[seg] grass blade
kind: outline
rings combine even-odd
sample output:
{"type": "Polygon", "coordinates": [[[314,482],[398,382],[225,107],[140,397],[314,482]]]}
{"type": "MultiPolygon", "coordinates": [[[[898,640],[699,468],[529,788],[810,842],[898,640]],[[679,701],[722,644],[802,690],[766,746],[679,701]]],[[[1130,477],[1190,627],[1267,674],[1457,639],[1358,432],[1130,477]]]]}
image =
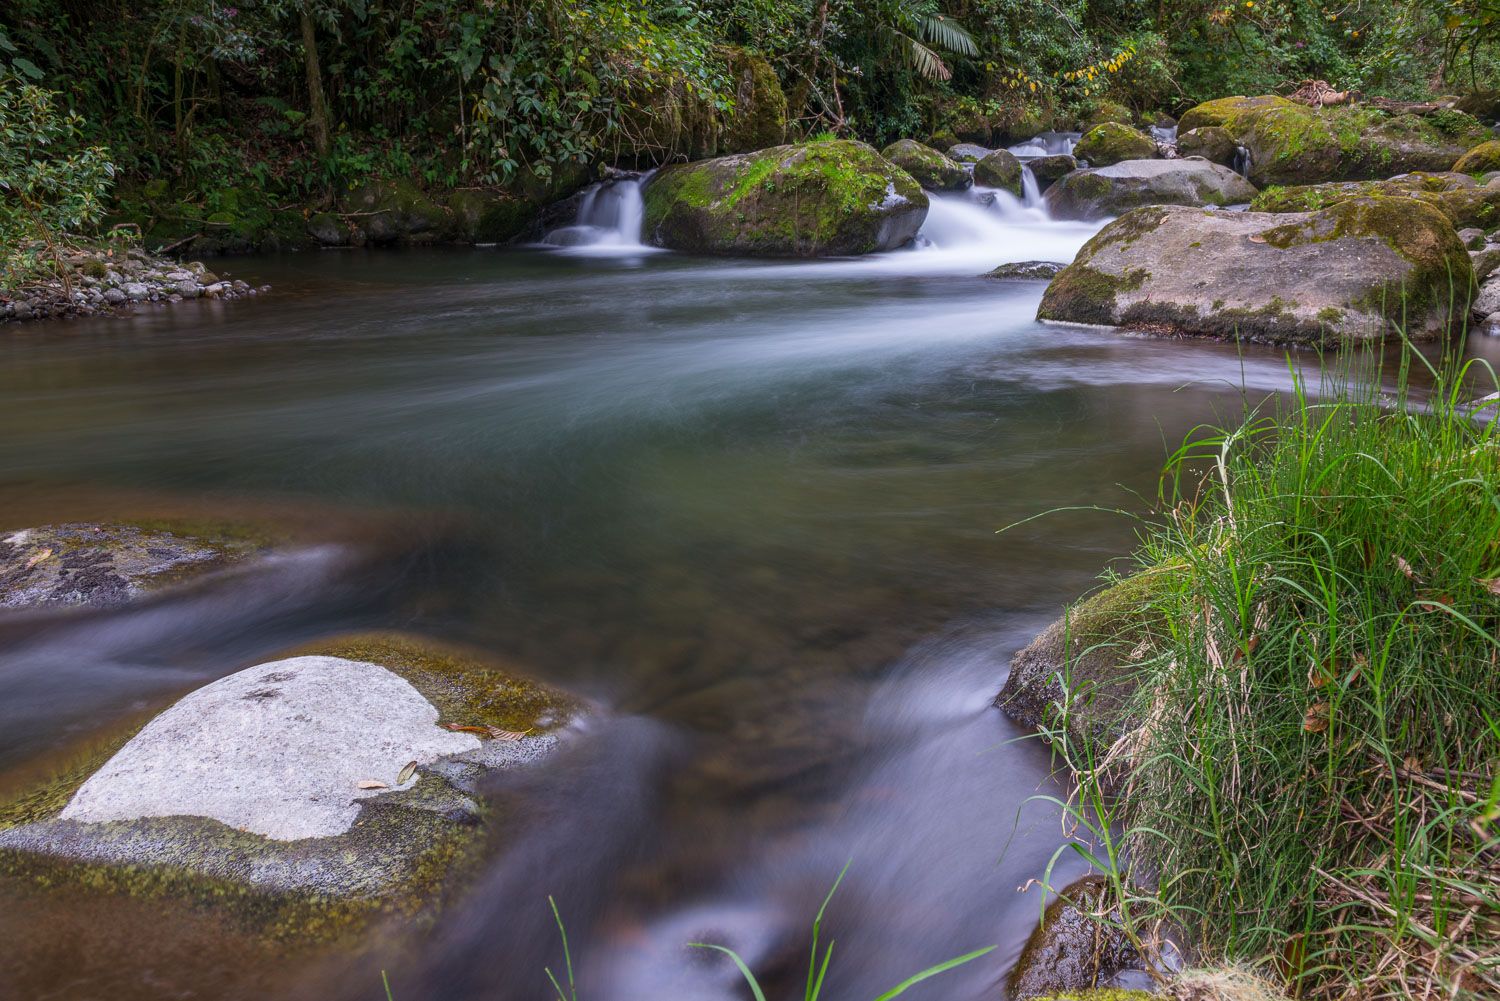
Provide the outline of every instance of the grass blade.
{"type": "Polygon", "coordinates": [[[936,965],[914,975],[887,992],[877,997],[874,1001],[887,1001],[903,993],[915,984],[978,958],[994,950],[998,947],[992,945],[952,959],[936,965]]]}
{"type": "Polygon", "coordinates": [[[748,967],[737,953],[726,947],[709,943],[689,943],[690,947],[711,949],[721,952],[729,956],[733,961],[749,985],[756,1001],[766,1001],[763,991],[748,967]]]}

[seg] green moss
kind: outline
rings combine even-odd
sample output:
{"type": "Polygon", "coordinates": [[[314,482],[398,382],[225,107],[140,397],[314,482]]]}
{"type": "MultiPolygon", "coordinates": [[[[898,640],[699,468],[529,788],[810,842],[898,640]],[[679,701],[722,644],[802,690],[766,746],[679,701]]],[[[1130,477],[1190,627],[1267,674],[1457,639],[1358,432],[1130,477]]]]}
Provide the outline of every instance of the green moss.
{"type": "Polygon", "coordinates": [[[909,139],[899,141],[888,146],[882,151],[882,155],[910,175],[924,188],[935,190],[954,190],[965,187],[970,183],[968,173],[959,165],[933,149],[909,139]]]}
{"type": "Polygon", "coordinates": [[[1500,169],[1500,140],[1490,140],[1476,145],[1455,162],[1452,169],[1457,172],[1475,175],[1479,175],[1500,169]]]}
{"type": "Polygon", "coordinates": [[[1118,988],[1088,988],[1051,994],[1034,999],[1034,1001],[1155,1001],[1156,996],[1147,991],[1118,988]]]}
{"type": "Polygon", "coordinates": [[[1133,269],[1118,277],[1079,262],[1064,269],[1048,286],[1038,312],[1038,319],[1066,319],[1071,322],[1113,325],[1117,322],[1115,308],[1117,293],[1137,289],[1151,276],[1145,269],[1133,269]]]}
{"type": "Polygon", "coordinates": [[[763,55],[741,48],[729,48],[723,52],[733,88],[734,105],[727,117],[718,145],[718,152],[725,153],[747,152],[780,144],[786,141],[788,110],[786,97],[774,68],[763,55]]]}
{"type": "Polygon", "coordinates": [[[1106,122],[1093,128],[1080,139],[1072,153],[1076,158],[1087,161],[1093,166],[1108,166],[1125,160],[1151,158],[1157,155],[1156,144],[1149,137],[1129,126],[1113,122],[1106,122]]]}

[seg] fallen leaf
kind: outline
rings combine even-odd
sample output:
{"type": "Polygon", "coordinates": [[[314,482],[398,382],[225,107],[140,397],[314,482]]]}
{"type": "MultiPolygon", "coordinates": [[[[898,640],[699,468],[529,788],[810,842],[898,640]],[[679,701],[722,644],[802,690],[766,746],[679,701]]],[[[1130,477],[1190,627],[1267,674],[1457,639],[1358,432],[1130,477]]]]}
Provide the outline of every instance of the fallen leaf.
{"type": "Polygon", "coordinates": [[[417,761],[411,761],[402,769],[397,778],[397,785],[403,785],[415,775],[418,765],[417,761]]]}
{"type": "Polygon", "coordinates": [[[1415,579],[1415,575],[1411,566],[1405,559],[1398,555],[1393,555],[1393,559],[1396,564],[1398,569],[1409,579],[1415,579]]]}
{"type": "Polygon", "coordinates": [[[490,727],[465,725],[448,723],[449,724],[441,724],[442,728],[454,732],[460,732],[471,733],[483,736],[489,736],[490,727]]]}
{"type": "Polygon", "coordinates": [[[494,727],[488,727],[490,738],[505,741],[518,741],[531,732],[530,730],[523,732],[510,731],[494,727]]]}
{"type": "Polygon", "coordinates": [[[1305,714],[1303,728],[1306,732],[1315,733],[1323,732],[1328,729],[1330,708],[1327,702],[1317,702],[1310,706],[1305,714]]]}
{"type": "Polygon", "coordinates": [[[1254,234],[1248,237],[1250,242],[1259,244],[1263,244],[1267,242],[1267,240],[1265,236],[1261,234],[1254,234]]]}
{"type": "Polygon", "coordinates": [[[1479,585],[1484,588],[1493,596],[1500,597],[1500,577],[1494,578],[1478,578],[1474,581],[1479,585]]]}
{"type": "Polygon", "coordinates": [[[52,555],[53,551],[50,547],[35,554],[27,561],[26,566],[28,570],[33,568],[47,559],[52,555]]]}
{"type": "Polygon", "coordinates": [[[389,788],[387,784],[374,779],[365,779],[357,782],[357,788],[364,790],[383,789],[389,788]]]}

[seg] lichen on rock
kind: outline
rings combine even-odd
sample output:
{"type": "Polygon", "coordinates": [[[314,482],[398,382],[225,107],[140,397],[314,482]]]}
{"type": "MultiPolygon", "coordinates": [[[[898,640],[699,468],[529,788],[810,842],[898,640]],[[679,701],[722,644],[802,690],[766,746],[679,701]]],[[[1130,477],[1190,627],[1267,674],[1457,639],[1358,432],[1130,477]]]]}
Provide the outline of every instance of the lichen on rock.
{"type": "Polygon", "coordinates": [[[1092,167],[1105,167],[1128,160],[1150,159],[1157,155],[1157,146],[1150,137],[1128,125],[1112,122],[1105,122],[1094,127],[1082,136],[1072,152],[1077,159],[1087,161],[1092,167]]]}
{"type": "Polygon", "coordinates": [[[971,185],[972,179],[967,171],[961,166],[935,150],[909,139],[904,139],[887,146],[882,152],[882,156],[911,175],[923,188],[938,191],[960,190],[971,185]]]}

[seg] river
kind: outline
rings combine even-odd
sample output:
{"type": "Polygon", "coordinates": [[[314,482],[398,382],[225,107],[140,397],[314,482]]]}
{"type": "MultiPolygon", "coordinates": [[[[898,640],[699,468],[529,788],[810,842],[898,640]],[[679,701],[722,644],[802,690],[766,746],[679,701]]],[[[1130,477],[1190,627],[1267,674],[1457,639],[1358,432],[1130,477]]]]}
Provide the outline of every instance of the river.
{"type": "MultiPolygon", "coordinates": [[[[0,622],[0,768],[17,771],[109,719],[156,708],[180,692],[324,635],[377,626],[481,645],[602,707],[545,767],[496,787],[492,848],[430,926],[390,923],[339,949],[268,946],[189,906],[49,893],[0,881],[1,995],[29,999],[382,999],[384,969],[398,1001],[540,999],[562,957],[547,897],[558,900],[585,1001],[710,1001],[749,996],[727,960],[685,947],[690,940],[732,944],[783,995],[801,980],[811,915],[846,859],[850,870],[825,922],[837,943],[825,996],[859,1001],[948,956],[997,943],[998,951],[908,993],[908,998],[994,999],[1043,903],[1037,880],[1065,838],[1048,751],[990,707],[1012,654],[1131,547],[1135,522],[1091,507],[1145,511],[1164,457],[1194,425],[1237,414],[1242,396],[1288,386],[1280,352],[1147,339],[1033,321],[1043,284],[976,277],[1004,261],[1067,259],[1097,226],[1061,225],[1009,201],[988,208],[958,197],[936,203],[919,248],[863,260],[803,263],[694,260],[592,233],[584,246],[326,252],[223,261],[225,269],[275,291],[236,303],[192,302],[122,317],[32,325],[0,337],[0,527],[20,527],[110,498],[172,498],[210,511],[291,510],[335,543],[304,548],[268,570],[130,610],[0,622]]],[[[1065,852],[1054,885],[1084,870],[1065,852]]]]}

